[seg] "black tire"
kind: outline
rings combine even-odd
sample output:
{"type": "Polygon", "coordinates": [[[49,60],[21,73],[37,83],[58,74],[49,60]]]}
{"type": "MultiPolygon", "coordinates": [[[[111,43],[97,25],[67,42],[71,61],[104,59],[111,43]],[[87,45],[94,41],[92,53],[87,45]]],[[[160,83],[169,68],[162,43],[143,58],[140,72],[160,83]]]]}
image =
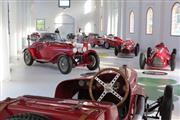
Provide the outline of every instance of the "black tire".
{"type": "Polygon", "coordinates": [[[34,61],[31,54],[29,50],[25,50],[24,53],[24,61],[26,65],[31,66],[32,65],[34,61]]]}
{"type": "Polygon", "coordinates": [[[47,117],[42,115],[40,115],[33,113],[20,113],[9,117],[6,119],[4,120],[51,120],[47,117]]]}
{"type": "Polygon", "coordinates": [[[139,61],[140,67],[140,69],[144,69],[146,61],[146,59],[144,53],[142,53],[141,52],[139,61]]]}
{"type": "Polygon", "coordinates": [[[114,52],[115,56],[117,56],[119,52],[118,46],[115,46],[114,52]]]}
{"type": "Polygon", "coordinates": [[[162,103],[160,105],[160,110],[161,120],[171,120],[171,118],[173,107],[173,87],[171,85],[167,85],[164,91],[164,95],[162,99],[162,103]]]}
{"type": "Polygon", "coordinates": [[[171,57],[170,61],[170,65],[171,71],[174,71],[175,69],[175,65],[176,67],[175,62],[175,60],[176,54],[172,54],[171,57]]]}
{"type": "Polygon", "coordinates": [[[98,68],[100,63],[99,56],[96,54],[90,54],[88,55],[92,62],[92,64],[88,65],[87,66],[88,69],[90,70],[94,70],[98,68]]]}
{"type": "Polygon", "coordinates": [[[90,43],[92,49],[93,47],[94,49],[95,45],[94,43],[90,43]]]}
{"type": "Polygon", "coordinates": [[[152,53],[152,48],[150,47],[148,47],[147,52],[147,57],[150,57],[152,53]]]}
{"type": "Polygon", "coordinates": [[[107,42],[105,42],[104,45],[105,48],[108,49],[110,48],[110,44],[107,42]]]}
{"type": "Polygon", "coordinates": [[[72,59],[69,57],[65,55],[63,55],[59,57],[58,60],[57,64],[59,69],[62,74],[67,74],[71,72],[73,64],[72,63],[72,59]]]}
{"type": "Polygon", "coordinates": [[[135,47],[134,53],[136,57],[139,53],[139,48],[140,50],[138,42],[135,47]]]}
{"type": "Polygon", "coordinates": [[[171,55],[174,54],[176,55],[177,51],[176,49],[173,49],[172,53],[171,54],[171,55]]]}

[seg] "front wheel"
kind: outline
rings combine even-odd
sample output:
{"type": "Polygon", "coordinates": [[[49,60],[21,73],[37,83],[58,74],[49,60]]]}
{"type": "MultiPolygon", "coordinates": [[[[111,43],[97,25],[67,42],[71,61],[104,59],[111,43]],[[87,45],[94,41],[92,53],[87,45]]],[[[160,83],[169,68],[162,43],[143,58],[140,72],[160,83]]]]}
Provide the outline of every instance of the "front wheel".
{"type": "Polygon", "coordinates": [[[31,66],[32,65],[34,61],[31,54],[29,50],[25,50],[24,53],[24,61],[26,65],[31,66]]]}
{"type": "Polygon", "coordinates": [[[174,71],[175,67],[175,55],[176,57],[175,53],[171,55],[170,64],[171,71],[174,71]]]}
{"type": "Polygon", "coordinates": [[[63,55],[59,57],[58,62],[57,64],[59,69],[62,74],[67,74],[71,72],[73,64],[72,66],[72,59],[69,57],[65,55],[63,55]]]}
{"type": "Polygon", "coordinates": [[[104,45],[105,48],[108,49],[110,48],[110,44],[107,42],[105,42],[104,45]]]}
{"type": "Polygon", "coordinates": [[[119,52],[119,50],[118,46],[115,46],[114,52],[115,56],[117,56],[119,52]]]}
{"type": "Polygon", "coordinates": [[[173,107],[173,87],[171,85],[167,85],[164,91],[164,95],[162,99],[162,103],[160,105],[160,110],[161,120],[171,120],[171,118],[173,107]]]}
{"type": "Polygon", "coordinates": [[[137,43],[135,47],[135,51],[134,52],[135,56],[137,56],[139,52],[139,44],[137,43]]]}
{"type": "Polygon", "coordinates": [[[147,57],[150,57],[152,53],[152,48],[150,47],[148,47],[147,52],[147,57]]]}
{"type": "Polygon", "coordinates": [[[146,61],[146,59],[144,53],[142,53],[141,52],[139,62],[141,70],[142,69],[144,69],[146,61]]]}
{"type": "Polygon", "coordinates": [[[100,63],[99,56],[96,54],[89,54],[88,56],[89,58],[91,63],[88,65],[87,66],[88,69],[90,70],[94,70],[98,68],[100,63]]]}

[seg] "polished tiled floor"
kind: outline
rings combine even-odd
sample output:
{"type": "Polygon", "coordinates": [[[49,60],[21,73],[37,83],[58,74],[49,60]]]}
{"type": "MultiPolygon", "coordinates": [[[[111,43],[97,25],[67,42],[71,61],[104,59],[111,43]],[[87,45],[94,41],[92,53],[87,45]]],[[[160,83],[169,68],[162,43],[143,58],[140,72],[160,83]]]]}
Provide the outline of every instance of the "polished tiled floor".
{"type": "MultiPolygon", "coordinates": [[[[37,95],[53,97],[55,89],[58,83],[64,80],[73,78],[78,77],[83,73],[90,72],[85,68],[80,67],[76,68],[73,68],[72,72],[70,74],[66,75],[61,74],[58,69],[56,64],[45,64],[35,63],[30,67],[26,66],[23,61],[21,56],[19,60],[14,60],[11,65],[11,80],[9,81],[5,81],[1,83],[1,99],[3,99],[7,97],[15,97],[27,94],[30,95],[37,95]]],[[[100,67],[102,68],[123,66],[121,65],[126,64],[130,67],[134,68],[138,73],[138,83],[143,86],[146,92],[149,96],[152,101],[160,95],[164,94],[163,93],[164,86],[167,84],[172,84],[174,88],[174,104],[175,106],[172,117],[173,120],[180,120],[180,63],[178,59],[177,62],[177,69],[173,72],[166,70],[164,71],[168,73],[168,75],[161,75],[163,76],[155,75],[148,75],[142,74],[142,70],[139,70],[139,55],[138,57],[130,58],[119,58],[114,56],[113,49],[106,50],[106,49],[99,48],[95,48],[98,52],[100,56],[101,62],[100,67]]]]}

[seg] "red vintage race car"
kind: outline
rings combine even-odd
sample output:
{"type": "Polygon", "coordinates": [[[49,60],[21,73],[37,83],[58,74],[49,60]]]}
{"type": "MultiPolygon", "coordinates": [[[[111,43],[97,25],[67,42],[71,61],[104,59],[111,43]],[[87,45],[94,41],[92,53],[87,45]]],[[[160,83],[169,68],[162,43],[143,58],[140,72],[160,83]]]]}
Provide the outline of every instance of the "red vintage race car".
{"type": "Polygon", "coordinates": [[[29,48],[24,49],[24,60],[25,64],[29,66],[33,64],[34,60],[35,61],[42,63],[46,63],[50,62],[54,64],[57,63],[59,69],[61,73],[66,74],[70,73],[73,67],[78,66],[88,66],[86,67],[90,70],[94,70],[98,68],[100,60],[99,62],[99,59],[98,54],[93,50],[88,50],[87,47],[79,48],[74,47],[72,44],[68,43],[63,43],[59,41],[58,34],[54,33],[41,33],[41,35],[38,40],[28,47],[29,48]]]}
{"type": "Polygon", "coordinates": [[[77,78],[61,82],[57,87],[55,94],[55,98],[42,97],[38,96],[24,96],[16,98],[8,98],[5,100],[0,102],[0,120],[63,120],[138,120],[150,118],[165,120],[171,120],[171,114],[173,107],[173,90],[172,86],[166,86],[163,97],[158,98],[155,102],[151,104],[147,104],[147,97],[144,92],[142,88],[137,84],[137,73],[133,70],[125,66],[119,69],[108,68],[101,70],[93,76],[77,78]],[[154,112],[154,116],[150,116],[147,114],[154,112]]]}
{"type": "Polygon", "coordinates": [[[141,52],[139,61],[140,63],[140,68],[143,69],[144,69],[146,63],[150,68],[154,68],[161,69],[168,66],[169,65],[172,72],[175,68],[175,61],[176,53],[176,49],[173,49],[172,53],[170,53],[168,49],[165,45],[164,43],[159,43],[161,44],[156,45],[154,50],[153,50],[149,47],[147,50],[147,58],[146,58],[144,53],[142,53],[141,52]]]}
{"type": "Polygon", "coordinates": [[[90,42],[91,47],[95,47],[96,45],[101,46],[107,49],[111,48],[109,47],[114,47],[122,44],[123,42],[123,40],[118,37],[114,36],[110,34],[111,35],[101,37],[97,34],[92,34],[92,33],[88,35],[88,39],[87,37],[89,44],[90,42]]]}
{"type": "Polygon", "coordinates": [[[140,47],[138,43],[136,43],[132,40],[125,40],[124,39],[123,44],[116,46],[114,50],[114,53],[116,56],[120,53],[127,54],[134,53],[136,57],[138,55],[139,51],[140,48],[138,47],[140,47]]]}

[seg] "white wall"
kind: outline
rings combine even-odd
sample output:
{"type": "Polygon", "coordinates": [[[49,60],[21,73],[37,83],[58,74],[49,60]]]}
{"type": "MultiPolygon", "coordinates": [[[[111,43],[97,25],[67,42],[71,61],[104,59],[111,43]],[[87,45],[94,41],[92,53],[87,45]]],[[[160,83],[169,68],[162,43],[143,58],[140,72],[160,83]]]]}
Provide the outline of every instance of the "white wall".
{"type": "MultiPolygon", "coordinates": [[[[118,4],[119,12],[118,35],[122,38],[124,39],[131,38],[140,43],[141,50],[145,51],[148,47],[154,47],[157,43],[162,42],[163,42],[167,45],[170,50],[170,51],[174,48],[175,48],[179,51],[180,51],[180,37],[170,35],[171,23],[171,9],[175,2],[180,2],[179,0],[175,0],[171,1],[167,0],[160,1],[148,0],[119,0],[121,1],[111,0],[113,1],[109,2],[106,0],[104,0],[105,4],[103,10],[105,14],[99,12],[100,15],[103,15],[104,20],[103,21],[105,26],[103,31],[107,31],[108,21],[107,22],[108,16],[112,16],[112,12],[107,12],[112,10],[114,7],[114,3],[118,4]],[[147,10],[150,6],[153,10],[154,15],[153,20],[153,34],[151,35],[147,35],[146,32],[146,14],[147,10]],[[131,10],[133,10],[135,17],[135,33],[133,34],[132,35],[129,31],[129,15],[131,10]]],[[[177,56],[180,57],[180,52],[178,52],[177,51],[177,56]]]]}
{"type": "Polygon", "coordinates": [[[76,32],[79,26],[84,32],[85,26],[88,23],[92,24],[91,25],[91,32],[96,32],[96,22],[95,22],[97,18],[96,13],[96,5],[94,0],[81,0],[76,1],[72,0],[71,3],[71,7],[66,9],[59,8],[58,5],[58,0],[45,1],[43,0],[39,0],[37,1],[38,2],[34,1],[31,8],[32,21],[32,25],[34,32],[36,29],[35,30],[36,23],[36,19],[39,18],[45,19],[46,23],[46,31],[53,32],[55,29],[55,18],[59,16],[58,15],[63,13],[71,16],[74,17],[75,21],[75,28],[74,32],[76,32]],[[89,13],[85,13],[86,10],[88,12],[89,9],[90,11],[89,13]]]}

